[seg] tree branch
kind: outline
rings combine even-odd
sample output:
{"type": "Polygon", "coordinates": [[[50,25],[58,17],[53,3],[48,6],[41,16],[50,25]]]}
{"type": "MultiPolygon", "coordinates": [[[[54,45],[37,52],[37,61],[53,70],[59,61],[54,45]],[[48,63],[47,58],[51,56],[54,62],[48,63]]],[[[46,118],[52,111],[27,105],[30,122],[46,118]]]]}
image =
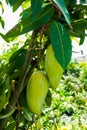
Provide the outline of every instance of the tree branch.
{"type": "MultiPolygon", "coordinates": [[[[8,105],[7,106],[6,111],[6,115],[8,113],[13,109],[17,102],[19,97],[25,86],[24,84],[26,79],[27,74],[27,70],[31,62],[32,56],[33,52],[32,54],[34,47],[34,43],[37,35],[37,31],[34,31],[32,34],[31,40],[29,44],[29,49],[28,47],[27,54],[26,55],[24,64],[22,69],[21,72],[17,86],[17,88],[12,96],[12,97],[8,105]]],[[[9,118],[6,118],[2,120],[0,122],[0,130],[3,130],[9,118]]]]}

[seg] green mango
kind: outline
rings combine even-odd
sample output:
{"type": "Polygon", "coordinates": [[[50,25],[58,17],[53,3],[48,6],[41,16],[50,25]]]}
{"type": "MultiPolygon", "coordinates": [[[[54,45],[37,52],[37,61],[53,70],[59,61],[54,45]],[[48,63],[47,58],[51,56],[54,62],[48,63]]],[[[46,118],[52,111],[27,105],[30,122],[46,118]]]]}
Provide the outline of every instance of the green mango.
{"type": "Polygon", "coordinates": [[[30,111],[36,114],[40,115],[42,111],[43,105],[44,104],[47,93],[48,92],[49,84],[46,74],[44,71],[37,71],[33,73],[30,78],[27,85],[26,95],[28,107],[29,107],[30,111]]]}
{"type": "Polygon", "coordinates": [[[47,49],[46,53],[45,62],[45,70],[48,76],[48,78],[53,89],[54,87],[54,89],[57,88],[60,82],[60,80],[62,76],[64,70],[63,69],[61,65],[60,65],[55,57],[53,50],[52,45],[50,44],[47,49]]]}

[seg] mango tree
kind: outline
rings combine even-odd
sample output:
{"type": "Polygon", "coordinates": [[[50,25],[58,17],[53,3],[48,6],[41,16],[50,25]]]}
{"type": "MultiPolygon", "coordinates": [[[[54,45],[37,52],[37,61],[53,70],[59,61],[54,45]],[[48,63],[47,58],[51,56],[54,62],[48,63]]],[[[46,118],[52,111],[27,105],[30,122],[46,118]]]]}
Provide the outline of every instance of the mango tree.
{"type": "MultiPolygon", "coordinates": [[[[20,6],[22,9],[21,16],[19,22],[10,30],[5,34],[0,33],[1,37],[8,43],[10,44],[21,35],[25,35],[27,39],[22,47],[21,47],[11,55],[8,62],[0,65],[0,130],[4,129],[9,130],[14,129],[18,130],[19,129],[28,129],[33,123],[37,117],[38,113],[33,111],[40,106],[41,108],[45,109],[46,103],[49,107],[51,98],[50,89],[48,88],[56,89],[64,71],[66,70],[70,62],[72,54],[72,39],[75,37],[80,39],[79,45],[83,44],[86,35],[87,21],[86,14],[87,16],[87,5],[86,1],[74,0],[73,1],[69,0],[6,0],[6,3],[12,7],[14,13],[20,6]],[[39,71],[44,73],[38,76],[38,78],[33,76],[31,80],[31,75],[36,73],[39,71]],[[26,97],[26,92],[28,97],[28,91],[29,89],[29,98],[32,97],[32,104],[26,97]],[[32,111],[28,107],[34,107],[32,111]],[[42,88],[44,84],[46,86],[41,89],[40,84],[42,88]],[[27,86],[32,87],[27,90],[27,86]],[[34,105],[37,101],[38,106],[34,105]],[[50,46],[51,46],[51,50],[48,50],[50,46]],[[39,94],[35,96],[36,92],[39,94]],[[39,105],[39,100],[41,100],[39,105]],[[42,80],[41,78],[42,75],[42,80]],[[57,82],[58,79],[58,84],[57,82]]],[[[0,23],[4,29],[4,20],[0,16],[0,23]]],[[[0,1],[0,5],[3,13],[4,10],[3,3],[0,1]]],[[[39,116],[43,116],[43,110],[39,111],[39,116]]]]}

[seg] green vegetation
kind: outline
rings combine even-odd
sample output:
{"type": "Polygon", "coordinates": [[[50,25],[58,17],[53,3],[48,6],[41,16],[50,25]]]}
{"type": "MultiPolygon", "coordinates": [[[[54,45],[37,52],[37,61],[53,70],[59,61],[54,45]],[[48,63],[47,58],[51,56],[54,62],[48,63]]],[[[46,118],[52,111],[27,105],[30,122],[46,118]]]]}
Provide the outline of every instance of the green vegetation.
{"type": "MultiPolygon", "coordinates": [[[[72,54],[72,39],[79,39],[78,45],[80,45],[84,43],[85,36],[87,35],[85,30],[87,29],[87,1],[82,1],[72,0],[30,0],[6,0],[6,3],[12,7],[12,11],[14,12],[20,7],[22,8],[22,12],[20,14],[20,19],[18,23],[10,30],[5,34],[0,33],[0,35],[6,42],[8,46],[9,43],[9,48],[3,52],[0,56],[0,130],[61,130],[87,130],[87,83],[87,62],[81,62],[79,63],[71,60],[72,54]],[[22,34],[26,40],[22,41],[22,34]],[[20,35],[21,40],[18,40],[20,35]],[[42,73],[35,73],[40,72],[42,73]],[[43,74],[46,73],[46,75],[43,74]]],[[[4,19],[0,15],[0,22],[3,29],[4,27],[4,19]]],[[[3,15],[4,9],[3,2],[1,0],[0,5],[3,15]]]]}
{"type": "MultiPolygon", "coordinates": [[[[86,120],[87,112],[87,80],[86,78],[87,72],[83,69],[87,67],[87,62],[83,62],[79,63],[75,62],[71,62],[66,71],[63,75],[59,86],[56,90],[57,91],[52,91],[54,90],[50,89],[52,96],[51,102],[51,106],[50,107],[46,106],[46,107],[43,111],[42,115],[38,120],[36,117],[38,123],[39,121],[43,126],[41,130],[86,130],[87,128],[87,118],[86,120]],[[83,81],[85,78],[85,82],[83,81]]],[[[35,124],[33,124],[32,127],[34,127],[35,124]]]]}

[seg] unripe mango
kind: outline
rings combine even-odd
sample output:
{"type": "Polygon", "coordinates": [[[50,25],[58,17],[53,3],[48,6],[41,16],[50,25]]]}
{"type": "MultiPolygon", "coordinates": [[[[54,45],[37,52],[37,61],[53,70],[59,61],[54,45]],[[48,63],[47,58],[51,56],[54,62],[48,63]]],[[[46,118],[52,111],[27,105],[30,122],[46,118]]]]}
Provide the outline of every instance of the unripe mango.
{"type": "Polygon", "coordinates": [[[43,105],[48,91],[49,83],[45,72],[43,71],[37,71],[33,73],[30,78],[28,82],[27,87],[26,95],[28,106],[30,110],[31,111],[36,114],[40,115],[42,110],[43,105]]]}
{"type": "Polygon", "coordinates": [[[45,70],[47,73],[50,83],[52,87],[53,88],[57,88],[60,82],[60,80],[62,76],[64,70],[63,69],[61,65],[60,65],[55,57],[53,50],[52,45],[50,44],[47,49],[45,60],[45,70]]]}

